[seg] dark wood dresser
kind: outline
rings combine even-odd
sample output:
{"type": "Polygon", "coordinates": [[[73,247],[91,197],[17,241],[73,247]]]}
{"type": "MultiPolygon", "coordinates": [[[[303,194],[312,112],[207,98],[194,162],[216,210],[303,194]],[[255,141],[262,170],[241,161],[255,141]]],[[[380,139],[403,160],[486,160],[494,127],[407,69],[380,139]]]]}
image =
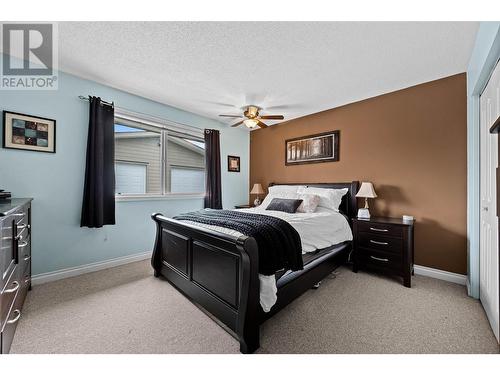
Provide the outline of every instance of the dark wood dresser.
{"type": "Polygon", "coordinates": [[[22,312],[22,308],[27,292],[31,287],[31,198],[19,198],[15,199],[0,200],[0,317],[0,354],[8,353],[22,312]]]}
{"type": "Polygon", "coordinates": [[[353,219],[354,252],[353,255],[353,271],[357,273],[358,269],[364,268],[388,274],[403,277],[403,286],[411,287],[411,276],[413,272],[414,257],[413,240],[414,227],[412,221],[408,222],[401,219],[381,217],[373,217],[369,219],[363,219],[357,218],[353,219]]]}

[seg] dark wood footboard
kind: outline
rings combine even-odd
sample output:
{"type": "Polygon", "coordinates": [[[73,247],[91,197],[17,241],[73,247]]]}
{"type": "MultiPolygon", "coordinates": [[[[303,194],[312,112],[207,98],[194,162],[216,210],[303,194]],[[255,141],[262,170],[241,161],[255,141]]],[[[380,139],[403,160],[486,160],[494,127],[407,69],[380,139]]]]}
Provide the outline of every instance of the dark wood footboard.
{"type": "Polygon", "coordinates": [[[253,238],[245,236],[234,237],[171,219],[155,213],[152,217],[157,225],[157,234],[152,259],[155,276],[163,276],[173,285],[193,302],[208,312],[219,324],[228,329],[240,341],[240,351],[244,353],[253,353],[259,346],[259,318],[260,304],[259,299],[258,254],[257,244],[253,238]]]}

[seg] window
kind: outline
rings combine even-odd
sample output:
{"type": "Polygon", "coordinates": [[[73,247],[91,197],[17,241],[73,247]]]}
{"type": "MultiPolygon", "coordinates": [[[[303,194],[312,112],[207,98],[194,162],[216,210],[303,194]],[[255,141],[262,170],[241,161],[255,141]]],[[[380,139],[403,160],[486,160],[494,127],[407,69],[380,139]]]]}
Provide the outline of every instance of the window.
{"type": "Polygon", "coordinates": [[[123,117],[115,115],[115,157],[116,195],[129,196],[153,196],[173,194],[203,194],[205,190],[205,145],[202,136],[201,130],[194,132],[190,130],[183,134],[182,129],[171,129],[161,123],[155,124],[151,121],[143,121],[139,118],[123,117]]]}
{"type": "Polygon", "coordinates": [[[204,142],[198,141],[183,137],[169,134],[167,138],[168,139],[167,154],[167,189],[172,193],[203,193],[205,190],[205,173],[204,169],[205,163],[205,153],[204,142]]]}
{"type": "Polygon", "coordinates": [[[147,164],[143,163],[127,162],[118,162],[115,163],[116,194],[146,194],[147,188],[147,164]]]}
{"type": "Polygon", "coordinates": [[[170,173],[171,189],[170,189],[172,193],[193,192],[205,192],[205,175],[204,170],[179,167],[177,166],[171,166],[170,173]]]}
{"type": "Polygon", "coordinates": [[[161,173],[161,131],[149,128],[141,128],[115,123],[115,192],[119,195],[146,194],[162,194],[161,173]]]}

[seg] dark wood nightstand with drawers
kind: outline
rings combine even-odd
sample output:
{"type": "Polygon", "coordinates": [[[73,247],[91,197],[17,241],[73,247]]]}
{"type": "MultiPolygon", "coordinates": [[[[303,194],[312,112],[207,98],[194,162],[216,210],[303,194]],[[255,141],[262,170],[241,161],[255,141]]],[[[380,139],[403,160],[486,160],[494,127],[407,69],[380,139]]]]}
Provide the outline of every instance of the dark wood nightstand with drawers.
{"type": "Polygon", "coordinates": [[[373,217],[369,219],[353,218],[353,225],[354,248],[353,257],[353,272],[357,272],[360,269],[367,269],[381,272],[386,274],[399,276],[403,278],[403,285],[406,287],[411,287],[411,276],[413,272],[414,257],[413,240],[414,226],[412,221],[405,221],[397,218],[373,217]]]}

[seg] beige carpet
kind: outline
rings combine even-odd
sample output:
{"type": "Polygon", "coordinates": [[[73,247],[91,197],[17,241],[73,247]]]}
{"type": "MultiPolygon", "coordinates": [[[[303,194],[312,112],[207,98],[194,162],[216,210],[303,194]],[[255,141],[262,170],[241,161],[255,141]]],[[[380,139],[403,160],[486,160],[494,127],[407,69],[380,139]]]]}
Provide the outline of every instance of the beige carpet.
{"type": "MultiPolygon", "coordinates": [[[[408,289],[391,279],[362,272],[354,274],[347,268],[340,268],[336,277],[326,279],[318,290],[310,290],[264,324],[261,330],[261,353],[498,353],[498,347],[480,303],[468,297],[463,286],[419,276],[414,276],[412,289],[408,289]]],[[[149,263],[144,261],[34,287],[28,296],[10,353],[239,353],[238,342],[192,304],[164,280],[154,278],[149,263]]]]}

